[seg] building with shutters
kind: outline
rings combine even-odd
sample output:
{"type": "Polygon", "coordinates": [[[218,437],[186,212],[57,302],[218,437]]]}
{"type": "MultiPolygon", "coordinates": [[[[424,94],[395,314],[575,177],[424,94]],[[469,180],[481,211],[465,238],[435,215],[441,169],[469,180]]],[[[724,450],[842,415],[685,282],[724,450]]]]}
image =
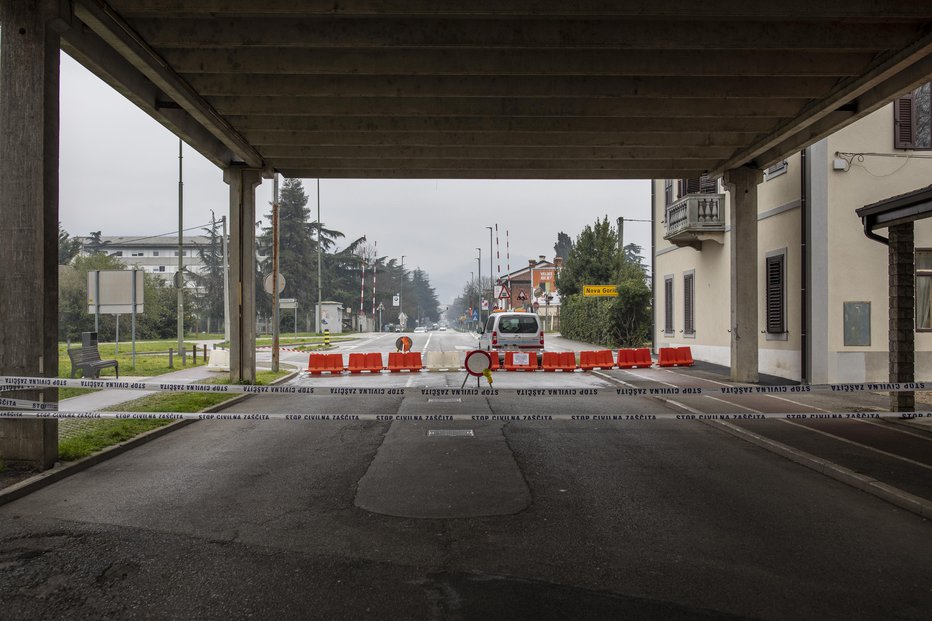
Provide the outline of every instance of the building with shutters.
{"type": "MultiPolygon", "coordinates": [[[[927,83],[906,96],[764,171],[758,189],[758,333],[738,337],[759,339],[759,372],[812,383],[859,381],[887,381],[889,371],[887,246],[866,237],[856,208],[931,185],[932,176],[932,94],[927,83]],[[829,242],[806,243],[811,239],[829,242]]],[[[720,180],[653,180],[653,280],[655,322],[653,340],[656,347],[689,345],[695,359],[730,366],[731,310],[736,303],[730,291],[730,197],[720,180]]],[[[916,379],[932,379],[932,219],[915,222],[916,379]]]]}

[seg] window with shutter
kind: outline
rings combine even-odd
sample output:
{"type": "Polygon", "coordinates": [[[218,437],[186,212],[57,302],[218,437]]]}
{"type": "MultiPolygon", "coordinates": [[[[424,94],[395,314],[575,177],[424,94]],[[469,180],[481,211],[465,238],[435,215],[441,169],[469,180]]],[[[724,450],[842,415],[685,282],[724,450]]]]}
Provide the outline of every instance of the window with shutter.
{"type": "Polygon", "coordinates": [[[909,149],[913,148],[913,126],[912,122],[913,114],[913,100],[912,93],[896,99],[894,103],[894,123],[895,127],[894,136],[894,148],[903,149],[909,149]]]}
{"type": "Polygon", "coordinates": [[[673,186],[674,180],[670,179],[665,179],[665,205],[668,206],[672,204],[674,200],[673,195],[673,186]]]}
{"type": "Polygon", "coordinates": [[[766,330],[768,334],[781,334],[786,332],[785,311],[785,292],[784,269],[785,255],[781,255],[766,257],[766,330]]]}
{"type": "Polygon", "coordinates": [[[680,197],[690,194],[703,193],[717,193],[717,181],[706,175],[699,176],[701,177],[684,179],[679,180],[679,193],[680,197]]]}
{"type": "Polygon", "coordinates": [[[926,150],[932,149],[932,84],[926,83],[905,96],[899,98],[894,101],[894,148],[903,149],[926,150]]]}
{"type": "Polygon", "coordinates": [[[684,333],[688,335],[695,335],[694,318],[694,273],[684,275],[684,333]]]}
{"type": "Polygon", "coordinates": [[[671,334],[674,332],[673,319],[673,281],[672,277],[665,278],[665,308],[664,331],[667,334],[671,334]]]}

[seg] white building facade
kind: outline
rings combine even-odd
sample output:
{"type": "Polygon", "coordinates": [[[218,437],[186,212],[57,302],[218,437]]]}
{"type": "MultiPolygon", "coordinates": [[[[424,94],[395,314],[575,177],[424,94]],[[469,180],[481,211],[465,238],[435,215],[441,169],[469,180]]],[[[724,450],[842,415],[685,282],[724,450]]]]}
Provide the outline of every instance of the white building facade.
{"type": "MultiPolygon", "coordinates": [[[[932,109],[928,84],[765,171],[758,189],[758,332],[753,336],[759,344],[758,372],[811,383],[888,380],[888,247],[866,237],[856,208],[932,184],[932,109]]],[[[695,359],[730,366],[731,331],[730,248],[729,194],[718,180],[653,180],[655,347],[689,345],[695,359]]],[[[932,378],[932,220],[922,220],[915,224],[916,302],[916,379],[932,378]]]]}
{"type": "MultiPolygon", "coordinates": [[[[168,237],[144,238],[140,236],[100,236],[100,251],[119,258],[127,267],[140,269],[158,276],[170,284],[178,267],[178,259],[179,251],[177,239],[168,237]]],[[[207,248],[210,244],[210,238],[206,236],[184,236],[181,252],[184,269],[189,273],[200,274],[205,268],[198,252],[198,247],[207,248]]],[[[82,244],[81,255],[88,254],[95,249],[91,246],[92,240],[88,237],[76,237],[82,244]]]]}

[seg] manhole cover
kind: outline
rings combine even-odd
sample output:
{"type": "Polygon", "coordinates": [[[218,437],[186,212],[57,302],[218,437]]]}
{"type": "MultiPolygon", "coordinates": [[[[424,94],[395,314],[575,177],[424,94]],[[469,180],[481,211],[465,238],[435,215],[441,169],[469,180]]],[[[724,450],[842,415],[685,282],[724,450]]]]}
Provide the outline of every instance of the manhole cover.
{"type": "Polygon", "coordinates": [[[428,431],[428,437],[435,436],[464,436],[473,437],[474,433],[472,429],[432,429],[428,431]]]}

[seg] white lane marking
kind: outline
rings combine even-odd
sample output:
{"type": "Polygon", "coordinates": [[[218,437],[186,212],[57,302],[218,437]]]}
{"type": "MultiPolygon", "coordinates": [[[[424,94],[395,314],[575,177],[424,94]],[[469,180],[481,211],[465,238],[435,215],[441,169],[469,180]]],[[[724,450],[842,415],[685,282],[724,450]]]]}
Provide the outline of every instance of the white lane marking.
{"type": "Polygon", "coordinates": [[[896,459],[927,469],[932,470],[932,465],[920,462],[857,442],[820,430],[785,419],[776,419],[782,422],[788,424],[829,437],[848,444],[852,445],[896,459]]]}
{"type": "Polygon", "coordinates": [[[629,370],[622,370],[623,372],[631,375],[639,379],[651,381],[662,384],[672,387],[680,387],[679,385],[661,381],[655,378],[651,377],[647,377],[633,372],[629,370]]]}
{"type": "Polygon", "coordinates": [[[427,340],[422,350],[422,353],[426,354],[430,341],[433,335],[432,333],[429,333],[427,340]]]}
{"type": "Polygon", "coordinates": [[[764,395],[776,399],[794,404],[800,406],[818,411],[823,412],[829,413],[830,411],[790,399],[770,394],[764,395]]]}

